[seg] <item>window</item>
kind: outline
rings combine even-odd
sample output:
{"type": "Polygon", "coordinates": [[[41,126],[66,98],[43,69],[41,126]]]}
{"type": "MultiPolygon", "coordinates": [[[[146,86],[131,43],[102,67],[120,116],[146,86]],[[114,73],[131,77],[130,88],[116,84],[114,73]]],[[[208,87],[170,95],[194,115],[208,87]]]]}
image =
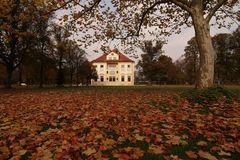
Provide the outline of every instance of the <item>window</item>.
{"type": "Polygon", "coordinates": [[[132,81],[131,80],[131,76],[128,76],[128,82],[132,81]]]}
{"type": "Polygon", "coordinates": [[[109,79],[110,82],[115,82],[116,78],[115,80],[115,76],[110,76],[109,79]]]}
{"type": "Polygon", "coordinates": [[[113,57],[113,60],[116,60],[116,57],[113,57]]]}
{"type": "Polygon", "coordinates": [[[121,71],[125,71],[125,65],[121,65],[121,71]]]}
{"type": "Polygon", "coordinates": [[[127,70],[129,73],[131,68],[130,67],[132,66],[128,65],[127,66],[127,70]]]}
{"type": "Polygon", "coordinates": [[[110,75],[114,75],[115,73],[115,71],[110,71],[109,73],[110,75]]]}
{"type": "Polygon", "coordinates": [[[121,81],[124,82],[125,80],[124,76],[121,76],[121,81]]]}
{"type": "Polygon", "coordinates": [[[100,79],[101,82],[104,82],[104,76],[101,76],[100,79]]]}
{"type": "Polygon", "coordinates": [[[108,67],[109,70],[114,70],[116,68],[116,64],[109,64],[108,67]]]}
{"type": "Polygon", "coordinates": [[[115,75],[116,71],[116,64],[108,64],[108,70],[110,75],[115,75]]]}
{"type": "Polygon", "coordinates": [[[100,65],[100,71],[103,71],[104,66],[102,65],[100,65]]]}

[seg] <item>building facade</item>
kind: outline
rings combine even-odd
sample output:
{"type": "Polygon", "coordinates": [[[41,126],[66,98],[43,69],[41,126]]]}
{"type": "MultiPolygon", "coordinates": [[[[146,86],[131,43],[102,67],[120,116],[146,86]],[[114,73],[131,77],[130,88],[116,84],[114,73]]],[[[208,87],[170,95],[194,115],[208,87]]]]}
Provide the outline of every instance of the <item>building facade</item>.
{"type": "Polygon", "coordinates": [[[95,67],[99,78],[91,81],[91,85],[100,85],[113,86],[117,86],[134,85],[134,61],[128,58],[128,57],[121,53],[117,51],[111,51],[108,53],[106,53],[96,59],[92,61],[93,66],[95,67]]]}

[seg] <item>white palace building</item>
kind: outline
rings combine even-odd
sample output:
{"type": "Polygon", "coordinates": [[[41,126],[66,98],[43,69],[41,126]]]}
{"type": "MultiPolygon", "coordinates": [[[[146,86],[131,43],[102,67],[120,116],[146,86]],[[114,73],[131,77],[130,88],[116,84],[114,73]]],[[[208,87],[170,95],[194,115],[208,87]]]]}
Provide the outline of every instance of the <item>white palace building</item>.
{"type": "Polygon", "coordinates": [[[113,50],[108,53],[104,53],[103,55],[92,61],[93,66],[95,67],[99,78],[91,81],[91,85],[98,85],[113,86],[117,86],[134,85],[134,61],[130,59],[122,53],[116,50],[113,50]]]}

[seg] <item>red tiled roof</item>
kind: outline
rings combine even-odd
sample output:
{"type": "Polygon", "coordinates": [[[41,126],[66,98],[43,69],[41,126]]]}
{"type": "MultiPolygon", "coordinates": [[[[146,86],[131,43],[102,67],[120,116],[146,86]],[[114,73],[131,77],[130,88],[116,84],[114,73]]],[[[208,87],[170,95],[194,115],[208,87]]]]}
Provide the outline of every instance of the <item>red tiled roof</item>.
{"type": "Polygon", "coordinates": [[[117,62],[135,62],[123,54],[119,52],[117,52],[113,50],[113,51],[108,52],[110,53],[105,53],[96,59],[91,62],[106,62],[110,63],[117,62]],[[107,55],[111,53],[112,52],[113,52],[119,55],[119,60],[107,60],[107,55]]]}

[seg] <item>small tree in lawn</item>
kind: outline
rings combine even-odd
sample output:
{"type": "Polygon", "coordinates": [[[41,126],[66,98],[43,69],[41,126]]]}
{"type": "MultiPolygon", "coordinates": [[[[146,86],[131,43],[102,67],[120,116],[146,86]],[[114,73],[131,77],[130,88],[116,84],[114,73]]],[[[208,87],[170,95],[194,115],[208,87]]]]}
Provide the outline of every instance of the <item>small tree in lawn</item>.
{"type": "Polygon", "coordinates": [[[56,82],[58,86],[63,86],[65,81],[64,68],[64,63],[66,62],[67,52],[68,46],[67,45],[69,41],[68,38],[70,36],[70,32],[68,32],[67,28],[60,26],[59,26],[55,24],[55,25],[52,26],[53,39],[54,45],[53,43],[55,50],[53,51],[54,53],[57,65],[57,73],[56,82]]]}
{"type": "Polygon", "coordinates": [[[197,44],[196,39],[194,36],[192,39],[187,42],[187,45],[184,50],[185,51],[184,56],[184,69],[186,81],[190,84],[195,84],[197,79],[197,73],[199,69],[199,52],[197,44]]]}
{"type": "Polygon", "coordinates": [[[78,82],[78,69],[83,62],[86,61],[85,54],[86,56],[86,52],[78,46],[76,42],[71,40],[69,40],[67,44],[67,55],[66,59],[67,67],[69,71],[70,77],[70,81],[71,85],[73,84],[74,74],[78,82]]]}
{"type": "Polygon", "coordinates": [[[91,80],[92,79],[96,79],[98,78],[96,69],[95,68],[87,59],[86,61],[81,64],[78,70],[78,73],[80,77],[82,85],[83,84],[89,85],[91,80]]]}
{"type": "Polygon", "coordinates": [[[145,53],[141,55],[141,58],[143,58],[139,61],[138,66],[140,66],[142,71],[142,73],[146,78],[148,80],[152,82],[153,81],[157,81],[158,74],[157,70],[158,70],[157,64],[156,64],[158,59],[161,55],[163,52],[162,48],[164,43],[166,42],[162,41],[156,41],[155,45],[154,43],[153,45],[153,41],[144,41],[141,47],[142,51],[145,53]]]}

